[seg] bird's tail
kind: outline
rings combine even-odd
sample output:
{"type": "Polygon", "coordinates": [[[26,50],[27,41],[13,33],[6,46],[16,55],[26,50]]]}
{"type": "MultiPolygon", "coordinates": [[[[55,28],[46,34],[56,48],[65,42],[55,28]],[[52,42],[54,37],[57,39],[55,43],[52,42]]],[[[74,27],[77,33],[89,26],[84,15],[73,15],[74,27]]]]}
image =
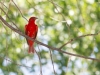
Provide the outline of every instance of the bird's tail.
{"type": "Polygon", "coordinates": [[[28,54],[29,53],[34,53],[35,51],[33,47],[34,46],[29,46],[28,54]]]}

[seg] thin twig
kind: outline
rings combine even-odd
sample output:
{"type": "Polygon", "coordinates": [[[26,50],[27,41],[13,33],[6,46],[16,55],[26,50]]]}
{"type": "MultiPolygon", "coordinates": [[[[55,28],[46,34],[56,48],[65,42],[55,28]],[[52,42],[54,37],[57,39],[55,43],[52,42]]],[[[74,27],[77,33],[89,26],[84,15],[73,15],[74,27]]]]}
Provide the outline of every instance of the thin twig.
{"type": "MultiPolygon", "coordinates": [[[[0,8],[5,14],[8,19],[10,19],[10,20],[17,29],[19,29],[17,25],[13,22],[12,22],[10,18],[3,9],[3,8],[0,7],[0,8]]],[[[1,1],[0,3],[2,4],[8,9],[1,1]]]]}
{"type": "MultiPolygon", "coordinates": [[[[43,43],[33,39],[21,32],[13,27],[9,24],[0,16],[0,20],[8,27],[12,30],[14,31],[20,35],[28,39],[36,42],[36,43],[46,47],[52,50],[55,50],[69,55],[79,57],[81,58],[94,60],[100,62],[100,59],[99,59],[88,57],[81,55],[71,53],[61,50],[61,49],[50,46],[47,45],[43,43]]],[[[98,35],[100,33],[95,33],[97,34],[89,34],[86,36],[90,35],[98,35]]],[[[83,35],[85,36],[87,35],[83,35]]],[[[81,35],[80,37],[82,37],[81,35]]]]}
{"type": "Polygon", "coordinates": [[[19,11],[22,17],[27,21],[28,21],[23,15],[21,11],[14,1],[12,0],[11,0],[17,8],[19,11]]]}
{"type": "MultiPolygon", "coordinates": [[[[81,8],[82,9],[79,3],[79,0],[76,0],[77,4],[77,8],[79,9],[79,13],[82,17],[82,22],[83,20],[82,24],[83,22],[83,28],[85,25],[85,20],[82,14],[81,8]]],[[[79,16],[79,15],[78,14],[78,16],[79,16]]]]}
{"type": "Polygon", "coordinates": [[[57,21],[57,22],[66,23],[68,21],[63,21],[56,19],[52,17],[50,17],[51,19],[57,21]]]}
{"type": "Polygon", "coordinates": [[[50,53],[50,57],[52,62],[54,74],[56,75],[56,70],[55,72],[54,65],[52,56],[52,52],[49,48],[50,53]]]}
{"type": "Polygon", "coordinates": [[[66,43],[62,45],[59,49],[61,49],[66,45],[72,42],[77,39],[88,36],[94,36],[99,34],[100,32],[93,34],[88,34],[79,36],[70,40],[66,43]]]}
{"type": "MultiPolygon", "coordinates": [[[[8,38],[7,40],[8,37],[6,35],[6,44],[5,55],[6,57],[8,54],[8,49],[7,51],[8,47],[8,38]]],[[[2,25],[5,29],[7,34],[8,34],[7,30],[5,26],[5,25],[2,24],[2,25]]]]}
{"type": "Polygon", "coordinates": [[[1,56],[0,57],[1,59],[5,59],[6,60],[19,66],[22,66],[28,68],[33,68],[31,67],[20,64],[18,64],[14,62],[7,58],[5,58],[1,56]]]}
{"type": "MultiPolygon", "coordinates": [[[[65,18],[63,14],[59,12],[59,11],[56,6],[54,2],[52,1],[54,0],[49,1],[51,0],[47,0],[52,3],[58,12],[60,14],[61,14],[61,15],[64,19],[65,21],[66,19],[65,18]]],[[[67,24],[67,20],[66,22],[66,25],[69,31],[70,34],[70,28],[68,22],[67,24]]]]}
{"type": "MultiPolygon", "coordinates": [[[[39,53],[37,53],[39,58],[40,66],[40,74],[43,75],[42,70],[41,60],[41,56],[40,58],[41,55],[38,55],[41,53],[39,53]]],[[[38,45],[39,52],[40,52],[40,49],[38,45]]],[[[36,50],[35,49],[35,51],[36,51],[36,50]]]]}

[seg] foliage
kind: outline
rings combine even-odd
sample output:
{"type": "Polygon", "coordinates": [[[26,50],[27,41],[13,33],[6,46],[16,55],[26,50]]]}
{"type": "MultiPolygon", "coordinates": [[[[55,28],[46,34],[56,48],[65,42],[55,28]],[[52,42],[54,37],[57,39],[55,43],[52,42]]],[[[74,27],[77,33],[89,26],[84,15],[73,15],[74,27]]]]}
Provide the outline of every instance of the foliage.
{"type": "MultiPolygon", "coordinates": [[[[29,19],[29,17],[34,16],[38,17],[39,18],[36,23],[39,27],[39,30],[37,40],[47,44],[47,45],[52,46],[57,48],[61,47],[64,43],[68,42],[70,39],[75,38],[82,35],[88,34],[95,33],[99,32],[100,26],[99,27],[100,21],[99,23],[100,16],[99,11],[100,13],[100,5],[98,1],[99,0],[4,0],[0,0],[0,2],[4,2],[0,3],[0,7],[4,10],[9,17],[9,19],[1,9],[0,11],[0,15],[4,18],[5,18],[7,22],[13,26],[15,25],[11,23],[14,22],[19,28],[23,33],[24,31],[24,27],[27,23],[27,21],[25,18],[29,19]],[[5,3],[6,7],[3,5],[5,3]],[[18,7],[16,7],[17,4],[18,7]],[[19,7],[20,11],[18,9],[19,7]]],[[[12,75],[13,72],[16,75],[27,75],[25,74],[25,70],[36,75],[39,74],[40,70],[39,64],[40,66],[39,58],[35,52],[34,56],[33,54],[28,54],[27,51],[27,44],[25,38],[8,28],[0,21],[0,58],[1,56],[0,65],[0,71],[5,75],[12,75]],[[13,60],[11,61],[7,61],[6,59],[13,60]],[[18,65],[18,64],[22,64],[23,65],[18,65]]],[[[52,51],[53,63],[54,61],[55,69],[57,75],[83,75],[81,74],[88,75],[99,75],[100,66],[99,62],[85,59],[71,56],[56,51],[52,51]]],[[[86,57],[100,58],[100,38],[100,34],[97,34],[99,35],[81,37],[63,47],[62,50],[69,52],[74,53],[81,55],[88,56],[86,57]]],[[[38,53],[40,54],[41,58],[41,62],[43,73],[43,75],[54,75],[53,70],[52,72],[53,67],[50,54],[50,49],[47,48],[38,44],[35,44],[35,48],[38,53]]]]}

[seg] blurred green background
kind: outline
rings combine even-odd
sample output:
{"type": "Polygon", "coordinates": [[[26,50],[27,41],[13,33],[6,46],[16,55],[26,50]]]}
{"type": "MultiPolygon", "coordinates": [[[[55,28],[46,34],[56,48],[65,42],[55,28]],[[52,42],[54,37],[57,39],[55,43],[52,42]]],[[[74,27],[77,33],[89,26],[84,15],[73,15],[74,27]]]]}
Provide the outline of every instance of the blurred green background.
{"type": "MultiPolygon", "coordinates": [[[[0,15],[11,25],[15,27],[12,23],[13,21],[22,32],[24,32],[24,28],[27,23],[27,18],[28,20],[31,16],[35,16],[39,18],[36,22],[39,28],[38,34],[37,36],[37,40],[46,44],[57,48],[61,47],[64,43],[68,42],[70,39],[75,38],[79,36],[87,34],[96,33],[100,31],[100,21],[99,23],[100,17],[100,1],[98,0],[12,0],[0,0],[0,7],[7,13],[5,14],[0,8],[0,15]],[[17,9],[16,4],[18,7],[17,9]],[[19,7],[20,11],[18,9],[19,7]],[[9,16],[9,18],[6,17],[9,16]]],[[[37,54],[28,54],[28,47],[25,38],[18,34],[13,31],[7,27],[0,21],[0,75],[39,75],[40,73],[40,65],[39,58],[37,54]]],[[[53,64],[54,64],[56,75],[100,75],[100,62],[85,59],[71,56],[69,56],[60,52],[56,51],[52,51],[53,64]]],[[[79,38],[63,47],[62,50],[73,53],[89,57],[97,58],[100,59],[100,34],[99,34],[95,36],[88,36],[80,38],[79,38]]],[[[43,75],[55,75],[53,69],[53,67],[50,54],[50,49],[47,48],[41,45],[35,43],[35,50],[37,51],[41,58],[41,62],[43,75]]]]}

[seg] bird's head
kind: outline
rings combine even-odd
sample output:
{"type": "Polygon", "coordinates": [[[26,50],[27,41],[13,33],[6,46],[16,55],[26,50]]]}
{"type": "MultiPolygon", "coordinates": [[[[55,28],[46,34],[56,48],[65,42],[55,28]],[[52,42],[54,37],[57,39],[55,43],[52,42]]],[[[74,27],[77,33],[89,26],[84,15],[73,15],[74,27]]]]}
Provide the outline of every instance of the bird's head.
{"type": "Polygon", "coordinates": [[[38,17],[32,17],[29,19],[29,23],[30,23],[34,22],[37,18],[38,17]]]}

